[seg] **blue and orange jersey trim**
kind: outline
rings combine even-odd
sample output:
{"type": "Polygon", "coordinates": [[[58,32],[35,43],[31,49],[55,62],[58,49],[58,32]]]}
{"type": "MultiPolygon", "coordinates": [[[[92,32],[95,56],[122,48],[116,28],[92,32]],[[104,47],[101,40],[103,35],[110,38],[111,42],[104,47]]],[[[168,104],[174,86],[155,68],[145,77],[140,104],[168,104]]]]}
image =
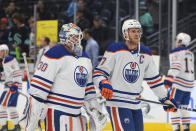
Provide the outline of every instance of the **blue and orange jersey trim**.
{"type": "MultiPolygon", "coordinates": [[[[75,56],[68,51],[65,47],[64,45],[57,45],[47,51],[44,55],[46,57],[50,59],[60,59],[66,56],[70,56],[77,57],[75,56]]],[[[90,59],[84,51],[82,54],[82,56],[76,56],[79,58],[86,58],[90,59]]]]}
{"type": "Polygon", "coordinates": [[[4,63],[5,64],[12,61],[13,59],[14,61],[14,57],[13,56],[9,56],[5,58],[4,63]]]}
{"type": "MultiPolygon", "coordinates": [[[[122,51],[130,51],[126,45],[123,43],[113,43],[107,48],[106,52],[113,53],[119,52],[122,51]]],[[[151,57],[152,54],[149,48],[141,44],[140,45],[140,51],[138,47],[139,47],[139,44],[137,44],[137,48],[133,50],[130,50],[133,51],[133,54],[137,53],[142,54],[150,55],[151,57]]]]}
{"type": "Polygon", "coordinates": [[[186,50],[188,50],[188,48],[184,47],[178,47],[174,49],[169,53],[174,53],[186,50]]]}
{"type": "Polygon", "coordinates": [[[144,80],[146,80],[148,85],[149,85],[151,89],[156,88],[163,85],[164,84],[160,75],[159,74],[155,76],[150,78],[144,78],[144,80]]]}

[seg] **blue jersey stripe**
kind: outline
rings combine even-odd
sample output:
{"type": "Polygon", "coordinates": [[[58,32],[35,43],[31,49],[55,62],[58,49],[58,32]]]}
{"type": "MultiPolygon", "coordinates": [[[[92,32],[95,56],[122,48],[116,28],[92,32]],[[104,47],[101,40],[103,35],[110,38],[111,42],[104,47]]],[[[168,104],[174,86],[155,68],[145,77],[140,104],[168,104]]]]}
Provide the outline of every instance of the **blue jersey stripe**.
{"type": "Polygon", "coordinates": [[[148,81],[149,80],[153,80],[159,77],[161,75],[159,74],[151,78],[145,78],[143,79],[148,81]]]}
{"type": "Polygon", "coordinates": [[[136,102],[123,100],[116,99],[112,99],[108,101],[110,101],[119,102],[132,104],[139,104],[141,101],[136,102]]]}
{"type": "Polygon", "coordinates": [[[165,83],[159,83],[159,84],[152,86],[149,87],[152,89],[158,87],[164,84],[165,83]]]}
{"type": "Polygon", "coordinates": [[[93,85],[93,82],[89,83],[85,86],[89,86],[93,85]]]}
{"type": "Polygon", "coordinates": [[[193,80],[187,80],[180,77],[175,77],[178,79],[180,79],[187,82],[191,82],[191,83],[195,81],[193,80]]]}
{"type": "Polygon", "coordinates": [[[78,98],[66,95],[56,93],[52,92],[50,92],[50,94],[59,96],[72,99],[75,100],[79,100],[83,101],[85,99],[83,98],[78,98]]]}
{"type": "Polygon", "coordinates": [[[39,86],[32,84],[31,85],[31,86],[40,90],[45,91],[43,92],[49,93],[49,90],[47,90],[39,86]]]}
{"type": "Polygon", "coordinates": [[[186,86],[176,82],[172,82],[183,87],[189,88],[193,88],[195,86],[186,86]]]}
{"type": "Polygon", "coordinates": [[[94,69],[97,70],[98,70],[102,72],[108,76],[110,75],[105,71],[101,69],[97,68],[94,69]]]}
{"type": "Polygon", "coordinates": [[[53,84],[53,82],[40,76],[36,75],[32,76],[39,79],[40,79],[48,83],[53,84]]]}
{"type": "Polygon", "coordinates": [[[80,109],[82,107],[80,106],[73,106],[69,105],[56,102],[54,102],[49,100],[48,99],[46,103],[49,103],[62,106],[75,109],[80,109]]]}
{"type": "Polygon", "coordinates": [[[117,90],[113,90],[113,92],[124,94],[133,95],[139,95],[141,93],[133,93],[121,91],[117,90]]]}
{"type": "Polygon", "coordinates": [[[171,68],[169,69],[179,70],[180,72],[180,69],[178,68],[171,68]]]}
{"type": "Polygon", "coordinates": [[[96,92],[95,91],[91,91],[86,93],[85,94],[85,95],[92,94],[96,94],[96,92]]]}

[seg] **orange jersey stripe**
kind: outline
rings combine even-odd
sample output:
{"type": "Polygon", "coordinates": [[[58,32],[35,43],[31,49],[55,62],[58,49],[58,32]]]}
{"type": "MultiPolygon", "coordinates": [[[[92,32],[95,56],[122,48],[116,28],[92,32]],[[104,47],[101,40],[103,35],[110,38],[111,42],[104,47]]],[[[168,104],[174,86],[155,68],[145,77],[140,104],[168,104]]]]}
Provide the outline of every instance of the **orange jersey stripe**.
{"type": "Polygon", "coordinates": [[[193,86],[194,84],[195,83],[190,83],[184,82],[180,80],[174,80],[176,81],[184,84],[187,85],[193,86]]]}
{"type": "Polygon", "coordinates": [[[71,115],[69,118],[69,127],[70,131],[73,131],[73,121],[71,115]]]}
{"type": "Polygon", "coordinates": [[[10,95],[10,90],[9,90],[7,95],[6,96],[6,97],[3,103],[3,106],[6,106],[6,104],[10,95]]]}
{"type": "Polygon", "coordinates": [[[39,84],[43,86],[48,88],[49,89],[52,87],[50,86],[45,84],[39,81],[33,79],[32,82],[38,83],[39,84]]]}
{"type": "Polygon", "coordinates": [[[154,84],[161,81],[163,79],[161,78],[157,80],[152,82],[146,82],[149,84],[154,84]]]}
{"type": "Polygon", "coordinates": [[[81,116],[79,118],[80,120],[82,131],[84,131],[83,122],[81,116]]]}
{"type": "Polygon", "coordinates": [[[92,87],[89,87],[91,88],[88,88],[84,91],[88,91],[96,88],[92,87]]]}
{"type": "Polygon", "coordinates": [[[112,107],[112,112],[114,120],[115,130],[117,131],[121,131],[121,130],[118,123],[117,115],[116,108],[114,107],[112,107]]]}
{"type": "Polygon", "coordinates": [[[55,100],[69,103],[79,105],[83,105],[85,103],[83,102],[75,102],[67,100],[66,100],[59,98],[51,96],[48,96],[49,99],[51,99],[55,100]]]}

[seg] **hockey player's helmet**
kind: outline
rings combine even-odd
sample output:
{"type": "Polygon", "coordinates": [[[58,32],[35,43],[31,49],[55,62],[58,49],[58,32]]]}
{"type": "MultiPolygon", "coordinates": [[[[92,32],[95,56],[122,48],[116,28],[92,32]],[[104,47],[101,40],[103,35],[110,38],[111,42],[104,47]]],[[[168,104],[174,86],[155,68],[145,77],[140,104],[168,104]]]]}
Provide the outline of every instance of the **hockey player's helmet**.
{"type": "Polygon", "coordinates": [[[0,44],[0,52],[1,50],[8,51],[9,51],[9,49],[7,45],[6,44],[2,44],[1,46],[0,44]]]}
{"type": "Polygon", "coordinates": [[[82,51],[81,41],[83,38],[82,32],[80,28],[76,25],[72,23],[68,23],[70,24],[65,24],[62,26],[60,31],[59,34],[60,43],[66,45],[70,45],[70,43],[72,47],[72,51],[78,55],[81,55],[82,51]]]}
{"type": "Polygon", "coordinates": [[[179,43],[177,44],[184,45],[186,48],[190,43],[191,39],[190,35],[189,35],[185,33],[179,33],[176,38],[176,42],[177,42],[179,43]],[[179,42],[180,40],[181,42],[180,44],[179,42]]]}
{"type": "Polygon", "coordinates": [[[123,24],[122,29],[123,36],[125,40],[129,40],[128,36],[127,38],[128,33],[128,29],[133,28],[139,28],[141,33],[140,32],[140,37],[142,33],[142,30],[140,22],[134,19],[127,19],[129,20],[125,20],[123,24]]]}

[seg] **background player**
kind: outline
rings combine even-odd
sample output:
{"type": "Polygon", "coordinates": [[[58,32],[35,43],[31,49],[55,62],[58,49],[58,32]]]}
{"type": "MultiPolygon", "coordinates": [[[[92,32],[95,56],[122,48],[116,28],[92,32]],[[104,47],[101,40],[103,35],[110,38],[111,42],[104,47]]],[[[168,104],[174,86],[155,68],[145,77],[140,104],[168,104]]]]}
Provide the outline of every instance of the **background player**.
{"type": "Polygon", "coordinates": [[[22,73],[20,70],[19,65],[16,59],[12,56],[10,56],[8,55],[9,51],[8,46],[4,44],[3,44],[1,45],[0,46],[0,58],[3,59],[2,63],[5,76],[4,90],[2,94],[1,93],[0,102],[1,105],[0,110],[0,122],[2,127],[2,131],[7,129],[7,118],[8,120],[7,112],[9,115],[9,117],[12,122],[13,126],[14,124],[14,129],[12,129],[10,130],[19,131],[20,129],[20,127],[18,123],[19,116],[16,108],[17,104],[18,96],[18,89],[22,90],[21,89],[22,85],[22,73]]]}
{"type": "MultiPolygon", "coordinates": [[[[185,33],[179,33],[176,38],[175,46],[176,48],[172,50],[169,56],[170,63],[170,67],[166,78],[165,79],[164,83],[168,89],[169,88],[170,88],[169,93],[170,93],[170,97],[175,99],[178,104],[184,107],[187,107],[189,103],[191,92],[194,86],[194,79],[195,81],[194,75],[195,71],[194,70],[194,55],[187,47],[191,40],[191,36],[185,33]]],[[[173,131],[180,131],[180,122],[181,120],[182,124],[183,131],[189,131],[190,129],[190,112],[185,110],[179,110],[179,112],[173,113],[171,113],[171,120],[173,128],[173,131]]]]}
{"type": "Polygon", "coordinates": [[[102,95],[107,99],[106,104],[112,125],[113,131],[143,131],[143,119],[140,102],[141,101],[135,100],[140,94],[142,90],[142,81],[145,79],[152,90],[159,98],[162,103],[168,103],[172,105],[163,108],[167,111],[176,111],[178,106],[173,99],[168,99],[167,92],[164,87],[162,80],[157,70],[153,61],[152,55],[149,49],[145,46],[140,44],[140,40],[142,32],[141,26],[138,20],[130,19],[123,22],[122,31],[125,41],[125,43],[115,43],[109,46],[104,55],[101,61],[95,70],[93,76],[95,85],[100,89],[102,95]]]}
{"type": "Polygon", "coordinates": [[[43,55],[41,60],[32,79],[31,84],[30,91],[31,111],[26,115],[30,114],[22,123],[30,124],[26,126],[28,131],[35,129],[38,120],[46,117],[45,122],[47,131],[63,131],[67,130],[82,131],[86,131],[86,126],[81,116],[81,108],[85,103],[85,107],[97,118],[104,118],[102,114],[98,112],[97,108],[98,104],[96,98],[96,94],[94,86],[92,82],[92,66],[91,61],[84,52],[82,52],[81,42],[82,38],[82,33],[79,27],[74,24],[70,23],[62,26],[59,34],[60,42],[61,44],[53,47],[43,55]]]}

